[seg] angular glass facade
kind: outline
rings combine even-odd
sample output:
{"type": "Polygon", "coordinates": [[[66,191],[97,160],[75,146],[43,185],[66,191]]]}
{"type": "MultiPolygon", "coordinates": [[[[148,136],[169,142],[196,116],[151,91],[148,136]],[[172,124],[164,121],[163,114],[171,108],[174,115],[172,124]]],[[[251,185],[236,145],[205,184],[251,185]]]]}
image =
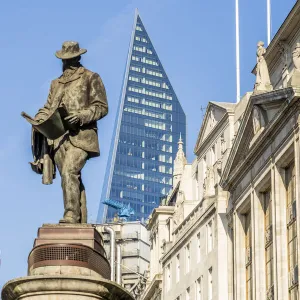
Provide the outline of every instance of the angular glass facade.
{"type": "Polygon", "coordinates": [[[177,144],[181,132],[184,145],[186,145],[186,117],[165,72],[138,13],[136,13],[124,78],[123,87],[121,92],[119,110],[117,115],[107,168],[103,188],[98,216],[98,222],[110,222],[116,214],[116,210],[101,203],[106,199],[112,199],[130,205],[136,213],[129,220],[145,220],[154,208],[158,206],[162,197],[166,196],[170,192],[172,185],[173,162],[177,152],[177,144]]]}

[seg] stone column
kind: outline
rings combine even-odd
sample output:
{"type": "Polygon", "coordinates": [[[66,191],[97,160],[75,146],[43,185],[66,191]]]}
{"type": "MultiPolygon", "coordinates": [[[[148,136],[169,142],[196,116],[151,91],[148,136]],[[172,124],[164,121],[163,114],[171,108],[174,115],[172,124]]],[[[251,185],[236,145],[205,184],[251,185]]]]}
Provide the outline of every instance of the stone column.
{"type": "MultiPolygon", "coordinates": [[[[298,252],[299,254],[300,244],[300,150],[299,129],[299,120],[298,118],[298,123],[294,133],[294,150],[295,166],[296,186],[296,209],[297,215],[296,213],[297,219],[297,242],[298,252]]],[[[298,266],[300,266],[300,256],[298,253],[298,266]]]]}
{"type": "Polygon", "coordinates": [[[285,178],[284,169],[283,169],[276,165],[273,165],[271,169],[271,179],[273,203],[273,222],[274,226],[273,232],[274,240],[273,244],[274,262],[274,299],[288,299],[288,272],[287,243],[286,210],[286,191],[284,182],[285,178]]]}
{"type": "MultiPolygon", "coordinates": [[[[223,191],[219,187],[218,191],[218,195],[216,200],[217,206],[217,212],[215,215],[215,219],[216,229],[214,230],[216,237],[216,242],[215,242],[217,249],[218,253],[218,257],[222,257],[225,259],[218,259],[217,266],[218,270],[228,270],[228,262],[226,258],[228,257],[227,240],[228,234],[228,220],[226,214],[227,200],[228,196],[227,192],[223,191]]],[[[218,272],[218,278],[217,280],[218,284],[218,296],[216,299],[224,300],[228,300],[228,272],[218,272]]]]}
{"type": "Polygon", "coordinates": [[[228,300],[234,300],[234,276],[235,278],[234,269],[234,251],[233,246],[234,246],[233,242],[234,238],[233,225],[233,210],[232,210],[227,214],[228,224],[227,247],[227,268],[228,288],[228,300]]]}
{"type": "Polygon", "coordinates": [[[260,195],[259,190],[253,189],[252,194],[252,209],[251,207],[252,215],[252,237],[253,261],[252,259],[253,267],[253,299],[266,299],[266,283],[265,260],[265,237],[264,216],[263,203],[261,203],[260,195]]]}
{"type": "Polygon", "coordinates": [[[233,222],[234,230],[234,291],[235,295],[234,300],[244,300],[246,297],[246,292],[245,261],[245,235],[243,226],[244,220],[244,216],[238,213],[239,212],[234,212],[233,222]]]}

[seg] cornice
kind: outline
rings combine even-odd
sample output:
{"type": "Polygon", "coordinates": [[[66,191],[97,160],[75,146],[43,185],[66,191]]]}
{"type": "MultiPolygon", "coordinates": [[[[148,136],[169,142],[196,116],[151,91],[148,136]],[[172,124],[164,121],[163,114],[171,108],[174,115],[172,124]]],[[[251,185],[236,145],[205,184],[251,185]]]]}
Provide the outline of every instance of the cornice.
{"type": "MultiPolygon", "coordinates": [[[[163,266],[164,266],[165,262],[170,259],[171,256],[178,251],[178,248],[182,246],[182,244],[186,242],[186,241],[195,230],[198,229],[199,225],[200,224],[204,222],[210,215],[216,211],[216,201],[214,201],[205,211],[201,216],[201,217],[195,220],[194,224],[191,225],[187,230],[184,235],[183,235],[173,244],[171,249],[165,254],[164,254],[160,260],[163,266]]],[[[189,215],[186,219],[187,220],[196,209],[196,206],[195,208],[189,215]]]]}
{"type": "MultiPolygon", "coordinates": [[[[257,104],[258,102],[263,100],[263,95],[266,95],[265,99],[273,99],[274,101],[279,100],[280,95],[285,102],[275,116],[267,125],[264,130],[251,147],[247,155],[243,161],[242,160],[227,176],[224,170],[224,174],[228,177],[226,178],[222,176],[220,183],[221,187],[225,190],[234,189],[236,184],[243,175],[247,173],[257,159],[263,152],[273,141],[273,136],[285,126],[286,122],[294,112],[294,105],[290,105],[291,102],[295,103],[296,99],[300,97],[300,89],[289,88],[270,92],[270,93],[259,95],[254,96],[254,100],[249,107],[252,108],[253,104],[257,104]]],[[[230,157],[230,164],[226,164],[226,168],[227,174],[229,169],[233,169],[231,167],[234,159],[237,152],[231,152],[230,157]]],[[[235,150],[239,150],[238,149],[243,135],[239,135],[240,138],[235,145],[235,150]]],[[[246,126],[246,123],[243,124],[246,126]]]]}
{"type": "MultiPolygon", "coordinates": [[[[217,108],[222,110],[226,113],[234,114],[234,109],[227,109],[217,104],[217,102],[213,102],[209,101],[207,106],[206,110],[201,127],[199,131],[199,133],[196,142],[194,150],[195,155],[196,154],[198,147],[199,144],[203,134],[204,134],[204,130],[208,121],[208,114],[212,106],[217,107],[217,108]]],[[[216,124],[217,127],[217,125],[221,120],[216,124]]],[[[213,129],[214,131],[214,128],[213,129]]]]}
{"type": "Polygon", "coordinates": [[[164,277],[160,273],[155,275],[150,284],[143,294],[143,299],[146,300],[150,300],[154,293],[157,288],[161,288],[160,286],[162,282],[162,278],[164,277]]]}
{"type": "Polygon", "coordinates": [[[202,142],[201,144],[197,143],[194,150],[194,154],[198,156],[200,155],[200,153],[206,149],[207,145],[211,145],[210,144],[213,139],[221,129],[223,129],[228,123],[229,125],[229,118],[230,116],[234,116],[234,113],[232,112],[225,112],[225,113],[217,124],[213,127],[211,131],[207,136],[202,142]]]}
{"type": "Polygon", "coordinates": [[[156,224],[154,224],[157,219],[159,214],[161,213],[168,214],[172,215],[174,211],[174,207],[172,206],[160,206],[156,208],[152,211],[151,218],[149,218],[149,223],[147,225],[147,230],[151,230],[151,228],[156,224]]]}

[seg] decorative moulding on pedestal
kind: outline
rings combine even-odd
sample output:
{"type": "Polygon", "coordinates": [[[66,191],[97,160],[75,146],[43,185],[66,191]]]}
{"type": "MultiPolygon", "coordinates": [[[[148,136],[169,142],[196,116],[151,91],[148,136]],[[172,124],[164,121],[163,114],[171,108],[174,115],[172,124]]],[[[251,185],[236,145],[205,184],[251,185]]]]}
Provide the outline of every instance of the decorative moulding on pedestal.
{"type": "Polygon", "coordinates": [[[133,300],[133,297],[122,287],[115,283],[105,279],[82,276],[67,275],[60,275],[56,276],[31,276],[15,279],[10,281],[3,287],[2,294],[2,300],[17,300],[19,299],[26,300],[94,300],[98,299],[102,300],[133,300]]]}

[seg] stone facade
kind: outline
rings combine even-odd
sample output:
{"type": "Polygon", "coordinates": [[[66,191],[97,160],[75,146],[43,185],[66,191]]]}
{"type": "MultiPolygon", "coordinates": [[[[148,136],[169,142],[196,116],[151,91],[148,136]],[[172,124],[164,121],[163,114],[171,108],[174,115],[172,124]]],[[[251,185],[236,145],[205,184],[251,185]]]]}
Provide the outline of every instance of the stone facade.
{"type": "Polygon", "coordinates": [[[300,202],[300,140],[299,135],[300,113],[300,18],[300,2],[298,1],[282,25],[267,49],[262,49],[264,43],[258,42],[258,64],[252,72],[258,77],[253,92],[248,92],[238,104],[209,102],[195,148],[196,159],[190,164],[185,160],[180,142],[174,169],[173,190],[161,206],[154,210],[149,219],[148,228],[151,233],[151,248],[150,273],[146,287],[140,299],[151,300],[157,299],[170,300],[200,300],[289,299],[299,299],[298,282],[299,250],[300,202]],[[264,83],[265,88],[257,88],[264,83]]]}
{"type": "Polygon", "coordinates": [[[172,192],[168,197],[163,205],[154,210],[149,220],[148,227],[150,231],[151,253],[150,275],[147,287],[141,299],[163,299],[167,300],[184,299],[227,299],[228,289],[228,284],[227,264],[227,225],[226,210],[228,199],[228,193],[223,191],[219,186],[220,177],[235,137],[236,132],[245,107],[249,99],[247,94],[238,105],[227,103],[210,102],[199,134],[195,149],[196,159],[189,165],[182,150],[182,142],[179,140],[178,153],[175,161],[174,174],[174,184],[172,192]]]}
{"type": "Polygon", "coordinates": [[[299,227],[300,171],[299,112],[300,82],[298,78],[298,64],[299,60],[298,49],[300,37],[299,15],[300,11],[300,2],[298,1],[267,49],[265,58],[269,68],[273,91],[252,95],[245,110],[244,116],[221,178],[221,186],[230,193],[227,211],[227,216],[230,221],[228,228],[228,265],[232,275],[229,283],[230,299],[299,299],[298,287],[299,243],[299,227]]]}

